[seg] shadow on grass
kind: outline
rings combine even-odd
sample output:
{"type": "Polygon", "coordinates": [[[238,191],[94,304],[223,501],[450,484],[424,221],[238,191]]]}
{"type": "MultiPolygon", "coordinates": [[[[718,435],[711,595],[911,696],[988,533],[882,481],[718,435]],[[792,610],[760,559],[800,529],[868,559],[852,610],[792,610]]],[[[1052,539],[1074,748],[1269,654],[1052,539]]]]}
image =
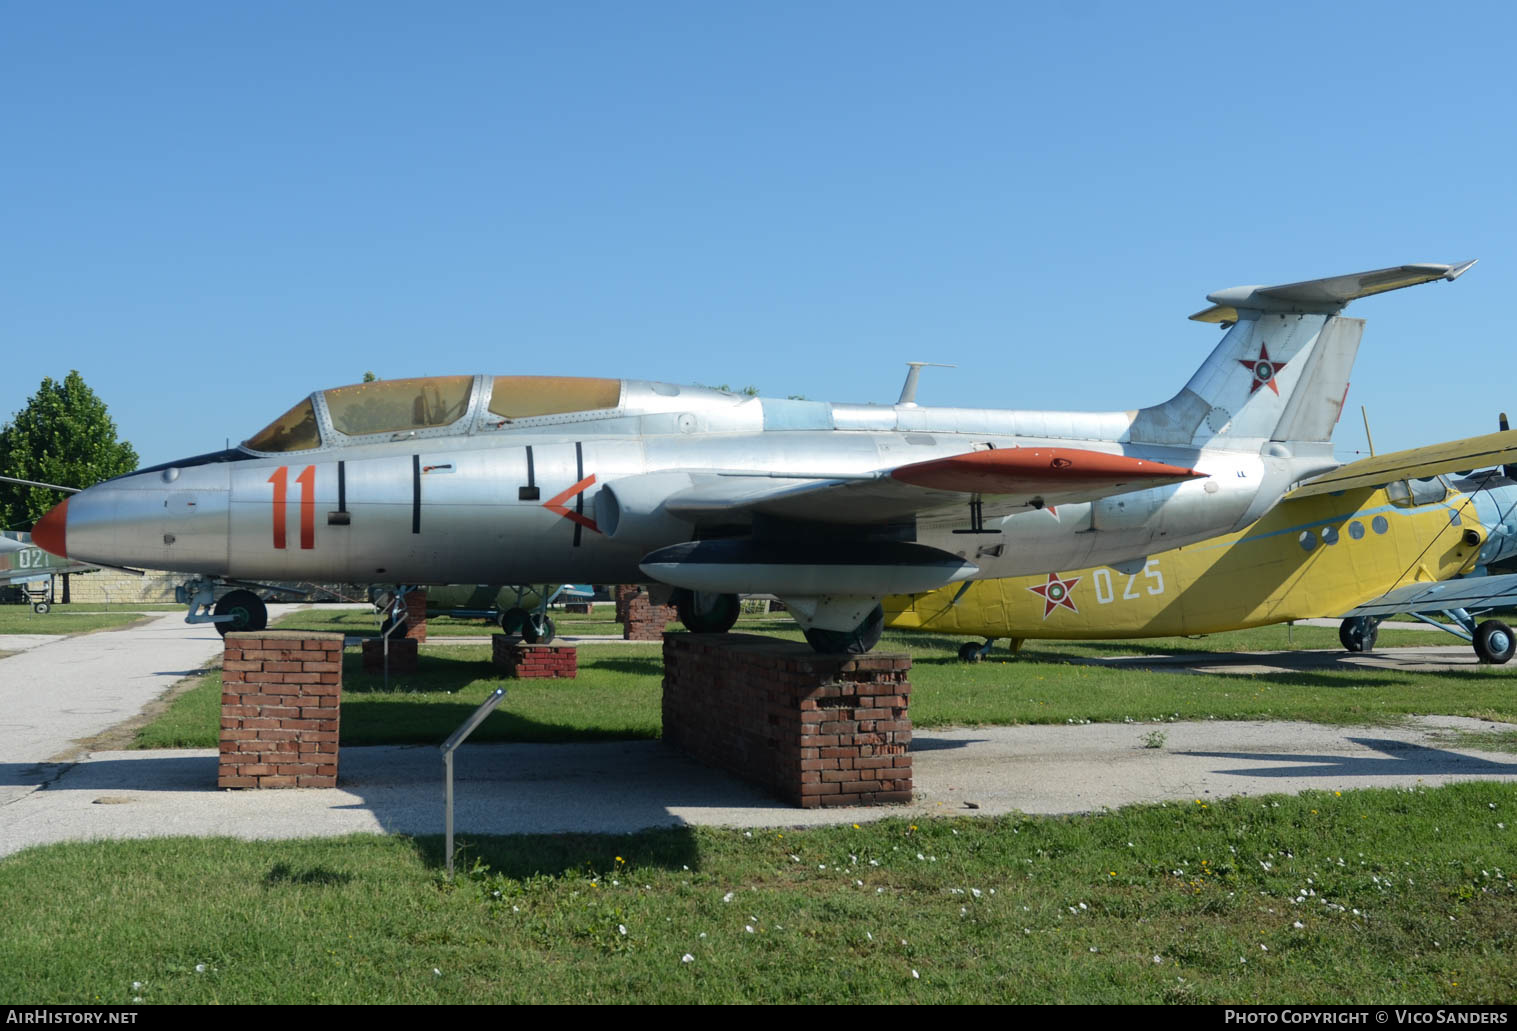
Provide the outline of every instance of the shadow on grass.
{"type": "Polygon", "coordinates": [[[297,872],[286,863],[277,863],[264,878],[264,886],[270,888],[286,884],[307,885],[340,885],[350,883],[354,878],[352,874],[335,871],[322,867],[316,867],[297,872]]]}
{"type": "MultiPolygon", "coordinates": [[[[581,833],[511,836],[456,834],[454,864],[457,872],[474,871],[493,874],[518,880],[540,875],[627,875],[640,866],[672,871],[700,869],[700,854],[692,827],[678,827],[640,831],[635,834],[613,836],[581,833]]],[[[445,869],[445,838],[440,835],[427,835],[411,839],[418,856],[429,868],[445,869]]]]}

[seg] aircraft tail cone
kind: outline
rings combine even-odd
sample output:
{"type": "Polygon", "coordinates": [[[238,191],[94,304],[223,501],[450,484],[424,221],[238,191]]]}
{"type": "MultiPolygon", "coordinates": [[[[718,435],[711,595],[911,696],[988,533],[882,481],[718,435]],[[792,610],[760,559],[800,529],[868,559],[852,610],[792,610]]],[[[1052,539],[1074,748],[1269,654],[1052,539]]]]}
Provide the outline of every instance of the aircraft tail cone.
{"type": "Polygon", "coordinates": [[[57,556],[66,558],[66,528],[68,500],[66,499],[46,513],[34,526],[31,534],[33,544],[45,551],[57,556]]]}

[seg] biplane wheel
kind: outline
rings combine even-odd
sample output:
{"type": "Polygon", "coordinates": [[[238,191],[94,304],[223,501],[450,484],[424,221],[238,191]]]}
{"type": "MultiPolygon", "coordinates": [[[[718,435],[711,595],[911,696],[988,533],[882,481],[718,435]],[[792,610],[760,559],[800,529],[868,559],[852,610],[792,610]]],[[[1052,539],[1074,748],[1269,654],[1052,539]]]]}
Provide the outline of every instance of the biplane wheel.
{"type": "Polygon", "coordinates": [[[556,630],[553,620],[545,614],[537,613],[527,614],[521,630],[524,641],[529,644],[553,640],[556,630]]]}
{"type": "Polygon", "coordinates": [[[805,638],[817,652],[825,654],[862,654],[871,650],[882,638],[884,623],[883,607],[877,604],[860,624],[851,631],[835,631],[814,627],[803,631],[805,638]]]}
{"type": "Polygon", "coordinates": [[[217,616],[232,616],[230,621],[218,621],[213,624],[220,635],[224,636],[230,632],[264,630],[267,624],[267,609],[265,603],[253,592],[246,590],[235,590],[225,595],[214,604],[213,614],[217,616]]]}
{"type": "Polygon", "coordinates": [[[521,634],[524,626],[530,614],[523,607],[512,607],[503,612],[499,621],[502,630],[508,634],[521,634]]]}
{"type": "Polygon", "coordinates": [[[49,612],[51,607],[50,603],[46,601],[36,601],[32,606],[34,613],[41,615],[49,612]]]}
{"type": "Polygon", "coordinates": [[[1517,650],[1517,639],[1509,626],[1499,620],[1487,620],[1477,627],[1473,636],[1473,646],[1481,662],[1492,664],[1503,664],[1509,661],[1517,650]]]}
{"type": "Polygon", "coordinates": [[[703,592],[681,589],[676,591],[673,599],[680,622],[692,633],[724,633],[730,630],[737,620],[740,612],[740,601],[736,594],[703,592]]]}
{"type": "Polygon", "coordinates": [[[1378,635],[1378,622],[1370,617],[1350,617],[1341,623],[1339,633],[1341,643],[1347,651],[1357,653],[1373,651],[1378,635]]]}
{"type": "Polygon", "coordinates": [[[966,663],[979,663],[985,658],[985,646],[972,641],[962,645],[958,652],[959,661],[966,663]]]}

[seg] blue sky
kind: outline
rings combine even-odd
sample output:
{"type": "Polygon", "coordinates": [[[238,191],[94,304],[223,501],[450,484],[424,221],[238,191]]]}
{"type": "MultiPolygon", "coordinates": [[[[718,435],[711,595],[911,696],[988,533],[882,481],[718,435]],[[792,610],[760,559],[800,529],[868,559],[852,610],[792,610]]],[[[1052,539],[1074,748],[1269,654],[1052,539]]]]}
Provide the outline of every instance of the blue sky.
{"type": "Polygon", "coordinates": [[[1408,262],[1483,259],[1464,279],[1363,300],[1348,311],[1370,320],[1337,444],[1343,456],[1364,448],[1358,405],[1367,404],[1380,451],[1493,430],[1498,409],[1517,410],[1508,309],[1517,285],[1517,80],[1510,55],[1517,5],[856,3],[5,3],[1,50],[0,420],[20,409],[42,379],[78,368],[148,464],[243,440],[310,390],[360,379],[467,372],[606,375],[757,387],[766,395],[892,402],[911,358],[959,364],[924,375],[922,403],[1033,408],[1124,409],[1167,400],[1214,345],[1217,329],[1184,320],[1218,287],[1305,279],[1408,262]]]}

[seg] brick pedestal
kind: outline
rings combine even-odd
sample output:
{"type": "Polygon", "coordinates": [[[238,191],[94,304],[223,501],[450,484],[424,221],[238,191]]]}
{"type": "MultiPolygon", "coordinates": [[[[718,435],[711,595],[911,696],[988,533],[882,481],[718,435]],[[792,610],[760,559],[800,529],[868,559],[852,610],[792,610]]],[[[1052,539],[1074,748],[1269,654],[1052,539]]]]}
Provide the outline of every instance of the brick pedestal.
{"type": "Polygon", "coordinates": [[[646,591],[639,591],[622,601],[619,597],[620,615],[624,630],[624,640],[652,641],[660,639],[667,624],[679,618],[673,605],[654,606],[646,591]]]}
{"type": "Polygon", "coordinates": [[[668,634],[664,635],[663,739],[705,764],[721,768],[805,808],[908,802],[911,798],[911,725],[908,712],[910,656],[904,653],[874,653],[857,656],[816,654],[808,645],[740,634],[668,634]]]}
{"type": "Polygon", "coordinates": [[[557,641],[530,645],[515,635],[496,634],[492,636],[493,660],[494,666],[505,671],[506,676],[514,678],[575,678],[577,674],[577,647],[557,641]]]}
{"type": "Polygon", "coordinates": [[[427,641],[427,590],[417,589],[408,592],[404,597],[407,614],[405,637],[420,642],[427,641]]]}
{"type": "MultiPolygon", "coordinates": [[[[390,673],[415,673],[418,668],[418,640],[410,637],[402,637],[397,634],[390,637],[388,660],[390,673]]],[[[385,667],[385,648],[383,639],[368,639],[362,643],[362,671],[367,674],[383,674],[385,667]]]]}
{"type": "Polygon", "coordinates": [[[223,683],[218,786],[222,788],[336,787],[343,634],[288,631],[231,632],[224,638],[223,683]]]}

